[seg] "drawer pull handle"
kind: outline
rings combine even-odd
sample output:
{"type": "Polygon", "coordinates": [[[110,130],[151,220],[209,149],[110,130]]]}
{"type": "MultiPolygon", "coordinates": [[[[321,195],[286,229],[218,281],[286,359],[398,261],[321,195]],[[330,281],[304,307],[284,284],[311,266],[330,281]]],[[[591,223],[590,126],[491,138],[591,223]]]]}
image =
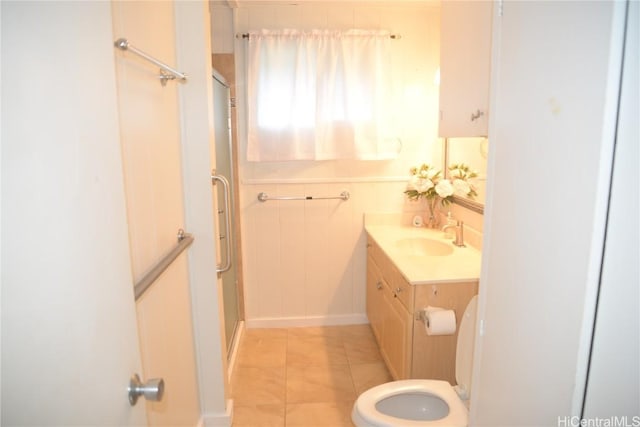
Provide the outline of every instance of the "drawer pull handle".
{"type": "Polygon", "coordinates": [[[402,290],[399,286],[397,289],[396,287],[396,293],[398,293],[398,294],[402,292],[402,290]]]}
{"type": "Polygon", "coordinates": [[[381,290],[383,286],[382,287],[382,282],[378,281],[376,284],[376,288],[379,290],[381,290]]]}

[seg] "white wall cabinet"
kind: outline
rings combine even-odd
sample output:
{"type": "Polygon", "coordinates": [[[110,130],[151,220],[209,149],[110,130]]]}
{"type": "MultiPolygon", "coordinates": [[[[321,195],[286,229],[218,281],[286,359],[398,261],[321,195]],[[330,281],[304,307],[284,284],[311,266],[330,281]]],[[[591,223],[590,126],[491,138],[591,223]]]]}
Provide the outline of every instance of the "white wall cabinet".
{"type": "Polygon", "coordinates": [[[487,136],[488,132],[490,65],[491,61],[491,37],[492,1],[454,1],[442,1],[441,10],[440,90],[440,114],[439,137],[464,137],[487,136]]]}

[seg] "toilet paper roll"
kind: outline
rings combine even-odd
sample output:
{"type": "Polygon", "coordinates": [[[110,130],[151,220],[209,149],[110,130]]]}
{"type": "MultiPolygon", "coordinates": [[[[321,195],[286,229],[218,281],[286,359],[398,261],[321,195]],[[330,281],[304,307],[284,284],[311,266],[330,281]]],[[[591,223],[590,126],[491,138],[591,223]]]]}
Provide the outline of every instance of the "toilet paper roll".
{"type": "Polygon", "coordinates": [[[427,335],[453,335],[456,331],[456,322],[455,313],[453,310],[449,310],[442,308],[430,306],[424,309],[424,314],[423,319],[427,335]]]}

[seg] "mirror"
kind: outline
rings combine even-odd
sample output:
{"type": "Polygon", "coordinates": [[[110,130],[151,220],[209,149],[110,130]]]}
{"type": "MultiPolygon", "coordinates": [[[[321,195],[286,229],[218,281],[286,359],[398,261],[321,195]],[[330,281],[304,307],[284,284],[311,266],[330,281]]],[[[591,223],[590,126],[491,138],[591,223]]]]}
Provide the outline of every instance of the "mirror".
{"type": "Polygon", "coordinates": [[[454,203],[458,204],[469,209],[482,214],[484,210],[486,187],[488,143],[488,139],[483,137],[470,137],[466,138],[444,138],[444,164],[448,166],[445,168],[446,177],[449,178],[448,165],[463,163],[469,166],[473,171],[477,172],[477,177],[470,181],[475,188],[478,195],[473,198],[454,196],[454,203]]]}

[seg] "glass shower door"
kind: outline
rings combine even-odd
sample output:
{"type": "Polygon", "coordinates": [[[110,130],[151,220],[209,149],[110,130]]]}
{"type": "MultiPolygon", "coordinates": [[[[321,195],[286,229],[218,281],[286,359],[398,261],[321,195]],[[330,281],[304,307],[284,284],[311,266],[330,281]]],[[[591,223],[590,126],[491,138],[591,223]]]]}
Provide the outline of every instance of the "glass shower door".
{"type": "Polygon", "coordinates": [[[236,255],[236,243],[233,237],[234,223],[238,218],[234,210],[233,198],[235,185],[233,178],[233,167],[231,145],[230,94],[229,87],[223,77],[214,71],[213,86],[214,120],[215,134],[216,164],[216,175],[226,178],[229,184],[228,190],[230,202],[225,204],[225,193],[220,187],[217,192],[217,214],[220,233],[219,237],[222,250],[221,261],[224,265],[228,258],[231,264],[230,268],[221,274],[227,354],[230,354],[239,319],[238,285],[236,255]],[[225,247],[229,247],[229,252],[225,253],[225,247]],[[228,216],[225,209],[229,209],[228,216]],[[228,218],[230,223],[226,224],[228,218]]]}

